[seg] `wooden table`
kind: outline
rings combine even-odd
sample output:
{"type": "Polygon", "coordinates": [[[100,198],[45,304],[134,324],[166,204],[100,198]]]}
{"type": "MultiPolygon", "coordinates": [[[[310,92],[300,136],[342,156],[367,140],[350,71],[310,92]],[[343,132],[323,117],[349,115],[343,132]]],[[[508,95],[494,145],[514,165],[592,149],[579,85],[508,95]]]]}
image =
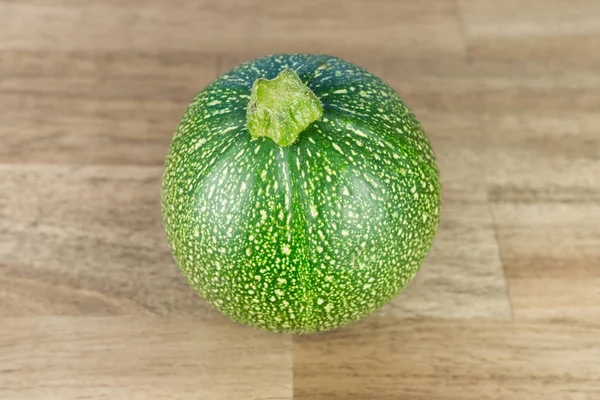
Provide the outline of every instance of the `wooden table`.
{"type": "Polygon", "coordinates": [[[291,2],[251,0],[224,1],[151,1],[1,0],[0,5],[0,399],[600,399],[600,2],[596,0],[451,0],[409,1],[363,0],[291,2]],[[365,67],[394,86],[423,122],[437,153],[443,184],[443,216],[434,248],[412,286],[372,317],[330,333],[298,337],[269,334],[240,326],[217,313],[189,288],[173,262],[160,224],[159,195],[163,160],[174,129],[193,95],[226,69],[255,56],[278,52],[317,52],[338,55],[365,67]]]}

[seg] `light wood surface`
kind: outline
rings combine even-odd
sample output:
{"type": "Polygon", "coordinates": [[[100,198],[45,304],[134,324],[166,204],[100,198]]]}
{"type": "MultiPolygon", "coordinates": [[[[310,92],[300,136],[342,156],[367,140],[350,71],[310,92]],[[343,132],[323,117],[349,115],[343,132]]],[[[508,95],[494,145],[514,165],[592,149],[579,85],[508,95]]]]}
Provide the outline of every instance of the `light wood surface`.
{"type": "Polygon", "coordinates": [[[0,0],[0,399],[600,399],[600,55],[600,3],[596,1],[376,0],[286,2],[266,1],[150,1],[0,0]],[[424,124],[437,154],[443,187],[442,223],[432,252],[411,287],[370,318],[331,333],[298,337],[275,335],[240,326],[217,313],[188,287],[170,256],[160,222],[159,197],[162,163],[173,132],[192,96],[222,72],[247,59],[274,52],[319,52],[342,56],[365,67],[394,86],[424,124]]]}

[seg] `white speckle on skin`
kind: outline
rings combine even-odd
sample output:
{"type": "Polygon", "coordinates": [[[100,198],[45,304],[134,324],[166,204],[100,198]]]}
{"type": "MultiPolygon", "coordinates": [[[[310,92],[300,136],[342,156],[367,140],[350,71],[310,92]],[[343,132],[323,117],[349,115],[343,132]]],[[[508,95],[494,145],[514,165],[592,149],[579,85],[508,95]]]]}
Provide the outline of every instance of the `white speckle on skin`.
{"type": "Polygon", "coordinates": [[[203,145],[207,140],[205,138],[201,138],[195,143],[194,148],[197,149],[203,145]]]}
{"type": "Polygon", "coordinates": [[[282,253],[286,255],[290,255],[291,254],[291,250],[289,246],[286,244],[284,245],[283,245],[282,249],[282,253]]]}
{"type": "Polygon", "coordinates": [[[335,143],[332,143],[332,147],[341,154],[345,154],[344,153],[340,146],[335,143]]]}
{"type": "Polygon", "coordinates": [[[237,129],[237,127],[235,126],[231,126],[226,128],[221,131],[221,134],[224,134],[233,130],[237,129]]]}
{"type": "Polygon", "coordinates": [[[352,124],[347,124],[346,127],[348,129],[357,135],[362,137],[364,138],[368,138],[368,137],[365,133],[351,125],[352,124]]]}

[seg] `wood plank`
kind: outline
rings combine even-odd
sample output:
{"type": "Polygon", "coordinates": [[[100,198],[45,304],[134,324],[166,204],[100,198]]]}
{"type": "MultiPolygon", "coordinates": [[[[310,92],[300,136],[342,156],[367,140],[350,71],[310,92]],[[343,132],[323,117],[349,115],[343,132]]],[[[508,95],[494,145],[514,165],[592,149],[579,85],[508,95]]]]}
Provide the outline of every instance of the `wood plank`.
{"type": "Polygon", "coordinates": [[[582,113],[574,116],[550,116],[542,115],[513,117],[506,116],[490,117],[485,123],[488,147],[485,152],[485,167],[503,260],[516,318],[583,318],[597,320],[600,316],[600,249],[600,229],[600,139],[597,135],[597,127],[600,120],[596,115],[582,113]]]}
{"type": "Polygon", "coordinates": [[[600,46],[600,3],[594,0],[574,0],[567,5],[563,2],[555,0],[535,0],[524,2],[517,0],[500,1],[488,0],[459,0],[463,16],[469,55],[478,58],[502,60],[529,59],[544,60],[550,63],[566,65],[586,64],[591,67],[600,63],[600,56],[597,50],[600,46]]]}
{"type": "MultiPolygon", "coordinates": [[[[506,273],[510,288],[510,292],[516,318],[555,319],[589,319],[593,321],[600,321],[600,250],[598,245],[600,241],[600,231],[597,227],[573,226],[559,226],[552,224],[537,226],[526,225],[529,216],[523,212],[523,225],[499,228],[499,234],[506,273]]],[[[503,209],[511,206],[497,206],[499,215],[504,216],[503,209]]]]}
{"type": "Polygon", "coordinates": [[[191,53],[148,54],[139,52],[45,51],[0,51],[0,106],[3,110],[3,117],[0,121],[0,162],[74,164],[81,163],[162,165],[169,143],[182,115],[195,94],[216,77],[217,57],[191,53]]]}
{"type": "MultiPolygon", "coordinates": [[[[398,58],[390,58],[380,61],[365,61],[370,70],[388,82],[418,115],[432,116],[450,114],[475,124],[483,117],[501,114],[513,115],[527,115],[564,116],[576,114],[580,117],[600,108],[600,97],[596,95],[600,90],[600,77],[596,71],[583,64],[572,66],[554,65],[529,59],[513,59],[506,61],[495,61],[476,59],[462,59],[454,57],[440,58],[433,60],[409,60],[398,58]]],[[[477,143],[468,143],[463,139],[462,145],[471,145],[477,143]]]]}
{"type": "Polygon", "coordinates": [[[600,351],[598,340],[600,329],[599,324],[515,323],[511,321],[471,320],[467,322],[454,320],[394,319],[370,319],[328,334],[299,337],[294,342],[294,399],[395,399],[399,398],[437,400],[526,399],[539,400],[566,399],[583,400],[600,397],[600,373],[597,367],[600,351]]]}
{"type": "Polygon", "coordinates": [[[323,52],[341,54],[360,52],[373,55],[394,53],[412,57],[430,57],[443,53],[463,53],[464,46],[455,0],[410,1],[394,2],[375,0],[366,8],[362,0],[348,0],[342,4],[320,0],[305,2],[281,2],[253,0],[191,2],[183,0],[149,3],[138,1],[122,2],[114,0],[100,3],[83,3],[72,0],[30,0],[25,2],[3,2],[0,6],[0,24],[3,28],[3,39],[0,43],[0,49],[24,50],[106,50],[201,51],[215,53],[241,52],[250,50],[263,54],[285,52],[323,52]]]}
{"type": "Polygon", "coordinates": [[[204,398],[217,399],[292,399],[291,345],[290,338],[248,329],[239,329],[237,324],[225,320],[208,322],[197,318],[109,317],[102,318],[41,317],[37,318],[5,318],[0,328],[0,369],[0,399],[175,399],[179,400],[204,398]]]}
{"type": "Polygon", "coordinates": [[[160,213],[160,182],[162,171],[161,167],[43,166],[24,166],[0,165],[0,288],[0,316],[18,316],[55,314],[78,315],[150,314],[171,315],[197,315],[211,318],[218,315],[188,285],[173,262],[162,228],[160,213]]]}

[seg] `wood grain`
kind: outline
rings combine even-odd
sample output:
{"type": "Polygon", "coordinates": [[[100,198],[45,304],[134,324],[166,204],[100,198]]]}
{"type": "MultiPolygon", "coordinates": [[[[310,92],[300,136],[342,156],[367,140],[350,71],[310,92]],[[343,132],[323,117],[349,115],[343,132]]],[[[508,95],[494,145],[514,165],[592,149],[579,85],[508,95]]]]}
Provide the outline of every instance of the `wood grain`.
{"type": "Polygon", "coordinates": [[[523,116],[518,119],[507,117],[496,118],[489,128],[490,134],[486,171],[490,185],[490,194],[515,315],[520,318],[588,318],[600,321],[600,167],[600,139],[597,135],[597,128],[600,118],[589,116],[578,118],[571,116],[540,116],[534,118],[523,116]]]}
{"type": "Polygon", "coordinates": [[[0,355],[0,394],[7,399],[137,399],[257,399],[287,400],[292,398],[291,338],[247,329],[236,329],[233,323],[224,319],[210,322],[196,319],[139,317],[74,318],[70,317],[39,317],[35,318],[4,319],[0,337],[2,348],[0,355]]]}
{"type": "Polygon", "coordinates": [[[351,0],[341,3],[316,0],[301,3],[289,2],[281,3],[237,0],[224,2],[215,0],[198,2],[179,0],[167,2],[157,1],[148,6],[143,2],[122,2],[114,0],[107,2],[87,4],[71,0],[35,0],[24,2],[4,2],[0,11],[0,25],[4,27],[5,37],[0,48],[38,50],[48,49],[57,50],[91,49],[104,50],[199,51],[217,53],[226,53],[251,50],[262,53],[285,52],[322,52],[347,54],[353,52],[371,54],[402,53],[420,57],[429,57],[442,53],[454,53],[465,51],[455,0],[432,0],[426,8],[415,2],[391,2],[384,0],[376,0],[371,7],[365,7],[362,0],[351,0]]]}
{"type": "Polygon", "coordinates": [[[516,323],[480,320],[466,322],[426,320],[383,320],[371,319],[359,323],[345,330],[317,336],[299,338],[294,343],[294,391],[296,399],[362,399],[375,397],[379,399],[441,399],[454,400],[507,399],[591,399],[600,396],[600,373],[597,368],[600,351],[598,340],[598,326],[572,325],[557,323],[516,323]]]}
{"type": "Polygon", "coordinates": [[[18,168],[11,166],[0,168],[2,178],[0,185],[0,239],[1,280],[4,291],[0,292],[0,314],[16,316],[57,314],[76,315],[150,314],[168,315],[193,314],[214,315],[212,309],[191,291],[173,261],[164,236],[160,215],[160,179],[163,171],[160,167],[70,166],[22,166],[18,168]]]}
{"type": "Polygon", "coordinates": [[[499,60],[532,59],[542,60],[554,64],[570,65],[585,64],[598,66],[600,56],[596,50],[600,45],[600,4],[594,0],[576,0],[567,4],[561,1],[534,0],[526,2],[511,0],[499,2],[492,0],[459,0],[465,25],[468,53],[473,56],[499,60]]]}
{"type": "Polygon", "coordinates": [[[285,2],[263,1],[150,1],[0,0],[0,343],[0,399],[372,399],[600,399],[600,185],[600,3],[594,0],[535,0],[331,1],[285,2]],[[161,226],[159,195],[163,160],[174,129],[193,96],[223,71],[254,57],[281,52],[314,52],[341,56],[364,67],[391,84],[419,117],[433,144],[440,167],[443,200],[442,219],[433,249],[411,286],[372,317],[330,333],[292,338],[261,332],[233,323],[210,307],[190,289],[172,259],[161,226]]]}
{"type": "Polygon", "coordinates": [[[188,104],[198,91],[216,77],[217,57],[191,53],[172,53],[150,54],[141,52],[67,51],[0,51],[0,106],[3,110],[3,116],[0,120],[0,162],[71,164],[110,164],[163,165],[166,148],[175,129],[188,104]]]}

